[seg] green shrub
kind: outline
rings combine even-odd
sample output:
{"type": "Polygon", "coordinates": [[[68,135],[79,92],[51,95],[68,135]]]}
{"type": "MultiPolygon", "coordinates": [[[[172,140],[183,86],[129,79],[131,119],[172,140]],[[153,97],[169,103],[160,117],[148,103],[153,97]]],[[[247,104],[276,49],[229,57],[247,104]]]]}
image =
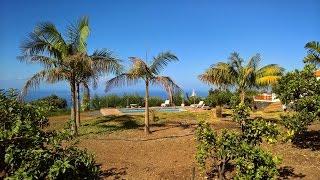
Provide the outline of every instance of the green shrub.
{"type": "Polygon", "coordinates": [[[49,108],[28,104],[24,104],[17,101],[17,94],[13,91],[5,92],[1,89],[0,96],[0,168],[3,172],[5,177],[9,179],[96,179],[99,177],[100,171],[94,160],[92,155],[89,155],[86,151],[77,149],[73,144],[69,142],[62,145],[62,142],[71,138],[69,131],[55,132],[46,132],[41,129],[41,127],[48,125],[48,120],[44,115],[49,108]]]}
{"type": "Polygon", "coordinates": [[[63,109],[67,107],[67,103],[66,99],[59,97],[56,95],[52,95],[36,100],[29,102],[34,105],[42,105],[46,103],[48,106],[52,106],[55,109],[63,109]]]}
{"type": "Polygon", "coordinates": [[[185,99],[184,94],[181,92],[174,94],[173,97],[173,102],[174,104],[179,106],[183,103],[186,105],[190,105],[189,101],[185,99]]]}
{"type": "MultiPolygon", "coordinates": [[[[157,97],[153,96],[149,98],[149,105],[150,107],[161,106],[162,103],[164,103],[164,101],[161,97],[157,97]]],[[[144,101],[143,103],[143,107],[145,105],[144,101]]]]}
{"type": "Polygon", "coordinates": [[[261,120],[248,119],[249,115],[249,108],[243,104],[239,104],[234,113],[234,119],[242,126],[241,133],[230,131],[232,130],[223,130],[219,136],[209,125],[203,121],[200,121],[196,130],[197,150],[196,155],[196,159],[202,171],[207,171],[206,167],[210,167],[209,175],[213,178],[226,179],[226,173],[232,171],[233,167],[235,167],[236,173],[233,179],[274,179],[278,173],[276,165],[281,161],[277,157],[273,157],[270,153],[266,152],[259,147],[263,139],[265,139],[269,142],[274,142],[276,139],[279,133],[278,129],[275,124],[261,120]]]}
{"type": "Polygon", "coordinates": [[[213,90],[209,91],[209,94],[205,100],[205,104],[213,107],[227,105],[229,106],[231,101],[231,97],[234,95],[229,91],[220,91],[218,90],[212,91],[213,90]]]}
{"type": "Polygon", "coordinates": [[[309,124],[311,124],[312,121],[313,123],[313,118],[315,118],[313,114],[309,112],[305,111],[300,111],[302,112],[291,114],[293,115],[281,115],[281,124],[288,129],[287,135],[291,136],[293,137],[287,137],[289,140],[293,138],[294,138],[294,136],[306,131],[309,124]]]}
{"type": "Polygon", "coordinates": [[[294,116],[289,114],[281,116],[281,120],[283,125],[288,129],[287,135],[293,138],[304,131],[306,131],[308,126],[314,121],[320,119],[320,81],[316,79],[314,73],[316,69],[315,65],[307,64],[302,71],[296,70],[288,73],[280,79],[276,86],[272,88],[282,103],[289,105],[295,112],[294,116]]]}
{"type": "Polygon", "coordinates": [[[277,137],[280,133],[280,132],[275,123],[266,122],[265,120],[261,119],[257,119],[253,120],[250,120],[245,123],[242,128],[243,136],[243,140],[247,142],[249,144],[256,145],[261,143],[263,139],[263,137],[266,141],[271,143],[276,141],[277,137]]]}
{"type": "MultiPolygon", "coordinates": [[[[123,108],[127,106],[130,106],[130,104],[136,104],[143,107],[145,106],[145,102],[144,97],[136,94],[125,94],[122,96],[120,96],[113,94],[105,96],[103,96],[94,95],[94,96],[91,100],[91,107],[94,109],[99,109],[109,107],[117,108],[118,107],[123,108]]],[[[159,97],[152,96],[150,97],[149,98],[149,106],[151,107],[156,106],[160,106],[164,101],[163,99],[159,97]]]]}
{"type": "Polygon", "coordinates": [[[238,155],[236,159],[235,158],[236,170],[236,175],[234,178],[235,180],[252,179],[258,180],[275,179],[275,176],[279,175],[278,171],[276,167],[280,162],[280,160],[278,157],[274,157],[269,153],[263,150],[259,147],[253,147],[245,143],[241,143],[239,148],[240,150],[238,155]]]}
{"type": "MultiPolygon", "coordinates": [[[[241,102],[239,93],[235,93],[230,99],[230,105],[233,109],[234,108],[238,105],[241,103],[239,102],[241,102]]],[[[252,107],[253,103],[254,103],[253,96],[249,94],[246,94],[245,99],[245,105],[251,107],[252,107]]]]}
{"type": "Polygon", "coordinates": [[[237,122],[241,124],[245,123],[248,119],[250,115],[250,108],[244,104],[242,103],[241,103],[236,106],[235,106],[233,110],[233,114],[232,119],[237,122]]]}

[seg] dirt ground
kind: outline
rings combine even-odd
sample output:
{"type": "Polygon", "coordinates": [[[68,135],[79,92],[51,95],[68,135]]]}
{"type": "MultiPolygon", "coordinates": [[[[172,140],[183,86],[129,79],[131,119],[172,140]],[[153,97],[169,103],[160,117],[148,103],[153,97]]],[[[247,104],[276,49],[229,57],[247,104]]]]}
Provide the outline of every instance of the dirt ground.
{"type": "MultiPolygon", "coordinates": [[[[193,175],[198,179],[204,179],[198,170],[195,160],[195,154],[196,146],[194,136],[194,132],[196,125],[196,120],[191,119],[184,121],[168,121],[160,126],[156,125],[151,127],[152,134],[145,136],[142,125],[135,128],[129,128],[122,130],[103,133],[85,135],[80,137],[79,147],[84,148],[95,155],[97,163],[101,164],[104,179],[192,179],[193,175]]],[[[282,158],[283,162],[279,167],[280,171],[280,175],[279,179],[320,179],[320,125],[319,123],[312,126],[307,138],[300,142],[292,143],[278,143],[270,145],[268,144],[262,145],[269,151],[282,158]]],[[[227,121],[215,120],[212,125],[216,129],[220,129],[224,128],[233,129],[238,127],[233,121],[227,121]]],[[[109,121],[98,121],[106,126],[109,121]]]]}

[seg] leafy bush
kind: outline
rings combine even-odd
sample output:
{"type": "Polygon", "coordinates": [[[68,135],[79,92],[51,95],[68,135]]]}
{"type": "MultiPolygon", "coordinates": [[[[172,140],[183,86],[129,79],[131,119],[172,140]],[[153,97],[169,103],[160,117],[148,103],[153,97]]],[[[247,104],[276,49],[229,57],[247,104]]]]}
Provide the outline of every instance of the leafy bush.
{"type": "Polygon", "coordinates": [[[179,105],[179,106],[183,103],[186,105],[190,105],[189,101],[186,99],[185,98],[185,97],[183,93],[179,92],[180,93],[175,93],[173,96],[173,102],[175,105],[179,105]]]}
{"type": "Polygon", "coordinates": [[[313,121],[314,116],[312,113],[305,111],[300,111],[302,112],[292,114],[290,115],[281,115],[281,124],[288,129],[287,135],[286,139],[290,140],[292,139],[298,134],[306,131],[309,124],[311,124],[313,121]]]}
{"type": "Polygon", "coordinates": [[[51,106],[55,109],[65,109],[67,107],[67,103],[66,99],[61,98],[56,95],[52,95],[50,96],[49,96],[33,101],[30,102],[31,104],[41,106],[44,104],[48,104],[46,105],[51,106]]]}
{"type": "Polygon", "coordinates": [[[233,120],[241,124],[243,122],[245,123],[248,119],[250,115],[250,108],[248,108],[245,104],[241,103],[236,106],[235,107],[233,110],[233,120]]]}
{"type": "Polygon", "coordinates": [[[280,162],[280,160],[277,156],[273,157],[271,153],[266,152],[260,148],[258,147],[253,147],[245,143],[241,143],[239,148],[240,150],[238,156],[235,160],[236,168],[237,173],[234,179],[238,180],[247,179],[259,179],[263,180],[268,179],[272,179],[279,174],[277,169],[276,167],[280,162]]]}
{"type": "Polygon", "coordinates": [[[231,101],[231,97],[234,95],[229,91],[222,91],[216,90],[212,91],[213,90],[209,91],[209,94],[205,100],[205,104],[206,104],[213,107],[227,105],[229,106],[231,101]]]}
{"type": "MultiPolygon", "coordinates": [[[[112,95],[102,96],[94,95],[94,96],[91,101],[91,105],[93,109],[99,109],[107,107],[111,107],[115,108],[118,107],[122,108],[130,105],[131,104],[137,104],[142,107],[145,106],[145,102],[144,97],[136,94],[124,94],[123,96],[119,96],[114,94],[110,94],[112,95]]],[[[149,97],[149,106],[151,107],[156,106],[160,106],[164,101],[162,98],[153,96],[151,97],[149,97]]]]}
{"type": "Polygon", "coordinates": [[[260,119],[261,120],[252,120],[248,119],[249,115],[248,107],[243,104],[240,104],[234,113],[234,119],[242,125],[241,133],[234,132],[229,130],[223,130],[219,136],[209,125],[203,121],[199,122],[196,132],[197,148],[196,159],[201,169],[206,171],[207,163],[210,163],[211,170],[209,175],[222,179],[226,179],[226,172],[232,171],[232,167],[236,167],[236,173],[233,179],[273,179],[278,173],[276,165],[281,161],[277,157],[273,157],[270,153],[266,152],[259,147],[263,139],[273,142],[275,141],[279,132],[275,124],[269,123],[260,119]]]}
{"type": "Polygon", "coordinates": [[[1,89],[0,94],[0,150],[0,169],[8,179],[98,179],[100,171],[94,160],[92,155],[87,154],[86,151],[77,149],[71,142],[61,144],[70,138],[70,131],[56,132],[46,132],[41,129],[41,127],[48,125],[48,120],[44,115],[47,109],[48,108],[28,104],[24,104],[17,101],[17,94],[13,91],[5,92],[1,89]]]}
{"type": "Polygon", "coordinates": [[[250,120],[245,123],[242,128],[243,136],[243,140],[247,142],[249,144],[256,145],[261,143],[263,139],[264,137],[266,141],[271,143],[276,141],[277,137],[278,136],[280,132],[275,123],[266,122],[265,120],[261,119],[256,119],[254,120],[250,120]]]}
{"type": "Polygon", "coordinates": [[[282,103],[289,104],[291,108],[295,111],[295,115],[287,115],[281,116],[282,122],[287,129],[288,127],[288,135],[292,136],[293,138],[297,135],[307,130],[308,125],[309,125],[314,121],[320,118],[320,81],[316,79],[314,73],[316,69],[315,65],[307,64],[302,71],[296,70],[288,73],[279,80],[279,82],[273,89],[282,103]]]}
{"type": "Polygon", "coordinates": [[[237,153],[237,146],[239,142],[239,135],[234,132],[229,131],[225,130],[223,131],[221,137],[216,134],[208,124],[203,121],[200,121],[196,130],[197,150],[196,155],[196,159],[202,171],[206,171],[206,163],[209,158],[213,164],[213,172],[217,176],[221,178],[225,178],[225,174],[227,170],[226,166],[230,166],[230,161],[234,159],[237,153]]]}
{"type": "MultiPolygon", "coordinates": [[[[153,96],[149,98],[149,105],[150,107],[161,106],[162,103],[164,103],[164,101],[161,97],[157,97],[153,96]]],[[[143,107],[145,105],[144,101],[143,103],[143,107]]]]}
{"type": "Polygon", "coordinates": [[[245,105],[241,102],[233,111],[233,120],[238,123],[241,127],[241,128],[243,135],[243,140],[247,142],[249,144],[256,145],[261,143],[262,142],[262,138],[265,137],[268,142],[274,142],[279,134],[279,130],[276,125],[275,123],[267,122],[264,120],[260,118],[256,119],[251,119],[249,118],[250,114],[250,108],[245,105]]]}
{"type": "MultiPolygon", "coordinates": [[[[240,104],[240,102],[241,102],[239,93],[235,93],[230,99],[230,106],[233,108],[240,104]]],[[[244,102],[245,100],[245,105],[251,107],[252,107],[254,102],[253,98],[250,94],[246,94],[245,98],[244,102]]]]}

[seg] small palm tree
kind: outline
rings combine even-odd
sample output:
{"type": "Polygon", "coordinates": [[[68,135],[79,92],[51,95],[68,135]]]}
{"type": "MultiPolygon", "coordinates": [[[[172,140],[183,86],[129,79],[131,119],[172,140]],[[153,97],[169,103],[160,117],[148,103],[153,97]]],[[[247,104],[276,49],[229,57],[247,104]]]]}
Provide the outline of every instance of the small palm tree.
{"type": "Polygon", "coordinates": [[[312,42],[308,42],[305,46],[305,47],[308,51],[308,53],[306,57],[304,58],[304,62],[308,62],[313,63],[317,65],[320,65],[320,43],[316,41],[310,41],[312,42]]]}
{"type": "MultiPolygon", "coordinates": [[[[217,87],[220,91],[226,91],[229,86],[231,86],[232,82],[231,76],[226,76],[227,72],[229,72],[230,68],[229,64],[225,63],[218,63],[213,65],[202,74],[198,76],[199,79],[204,82],[208,84],[211,84],[217,86],[217,87]]],[[[216,110],[216,117],[221,118],[223,109],[222,110],[222,105],[218,104],[217,103],[216,110]]]]}
{"type": "Polygon", "coordinates": [[[170,98],[170,102],[172,102],[172,97],[173,93],[180,91],[180,87],[168,76],[159,76],[160,70],[164,68],[168,63],[174,61],[178,61],[178,58],[173,54],[169,52],[164,52],[155,57],[154,57],[152,63],[148,64],[140,58],[134,57],[129,58],[133,64],[131,68],[125,73],[123,73],[107,81],[106,86],[106,91],[115,86],[119,86],[136,84],[141,80],[143,80],[145,84],[145,133],[148,134],[150,133],[149,126],[149,107],[148,103],[149,95],[149,84],[157,84],[162,85],[168,94],[170,98]]]}
{"type": "Polygon", "coordinates": [[[115,57],[112,52],[106,49],[100,50],[95,50],[93,54],[89,56],[85,53],[79,53],[77,58],[82,64],[77,67],[76,84],[76,91],[77,105],[76,103],[77,111],[76,116],[77,126],[80,127],[80,110],[81,106],[80,99],[80,86],[83,86],[86,97],[90,102],[90,91],[89,84],[93,84],[93,87],[96,88],[98,83],[99,76],[106,74],[104,73],[110,74],[110,73],[114,74],[118,74],[122,71],[123,67],[120,63],[120,60],[115,57]]]}
{"type": "Polygon", "coordinates": [[[233,52],[229,58],[229,62],[220,62],[212,66],[204,72],[206,73],[199,76],[200,80],[210,84],[216,85],[220,88],[225,88],[229,86],[234,86],[240,94],[240,98],[242,103],[244,103],[245,95],[246,91],[255,88],[263,87],[271,85],[276,83],[283,73],[284,69],[279,66],[275,64],[270,64],[259,68],[259,64],[261,60],[260,56],[261,55],[257,54],[249,59],[247,65],[243,65],[244,61],[237,52],[233,52]]]}
{"type": "Polygon", "coordinates": [[[77,134],[77,128],[79,124],[76,119],[77,109],[76,105],[77,101],[76,95],[77,89],[77,83],[81,82],[83,70],[91,70],[99,74],[102,72],[111,72],[121,66],[110,53],[106,56],[101,56],[101,52],[97,51],[91,56],[87,56],[87,40],[90,31],[89,26],[89,22],[87,17],[81,17],[78,22],[67,27],[67,36],[65,39],[55,26],[55,25],[49,22],[38,24],[26,40],[21,44],[22,55],[17,58],[20,60],[29,63],[38,63],[43,66],[43,70],[33,75],[25,84],[22,90],[22,97],[26,94],[30,88],[37,88],[42,80],[48,83],[55,83],[61,81],[67,81],[70,85],[72,103],[71,118],[74,123],[73,129],[76,136],[77,134]]]}

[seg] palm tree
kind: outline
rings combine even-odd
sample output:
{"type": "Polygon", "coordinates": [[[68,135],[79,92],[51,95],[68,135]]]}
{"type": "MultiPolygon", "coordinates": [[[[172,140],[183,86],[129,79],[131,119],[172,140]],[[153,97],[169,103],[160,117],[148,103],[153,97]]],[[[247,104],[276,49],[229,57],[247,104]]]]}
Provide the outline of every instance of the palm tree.
{"type": "Polygon", "coordinates": [[[240,98],[242,103],[244,103],[245,95],[246,91],[255,88],[264,87],[275,84],[280,77],[283,73],[284,69],[276,64],[270,64],[259,68],[259,64],[261,60],[260,56],[261,55],[257,54],[249,59],[247,65],[243,65],[244,61],[237,52],[233,52],[229,58],[229,62],[220,62],[216,64],[211,66],[205,73],[199,76],[200,80],[210,84],[216,85],[219,87],[227,87],[231,85],[235,87],[240,94],[240,98]]]}
{"type": "Polygon", "coordinates": [[[172,103],[172,97],[173,93],[180,91],[180,87],[168,76],[159,76],[160,70],[164,68],[168,63],[174,61],[178,61],[178,58],[173,54],[169,52],[162,52],[157,56],[153,58],[153,59],[150,65],[141,59],[136,57],[129,57],[133,64],[131,68],[125,73],[123,73],[107,81],[106,86],[106,91],[115,86],[119,86],[136,84],[141,80],[143,80],[145,84],[145,134],[150,134],[149,125],[149,107],[148,103],[149,95],[149,84],[155,84],[162,85],[167,93],[169,94],[170,100],[172,103]]]}
{"type": "MultiPolygon", "coordinates": [[[[229,64],[225,63],[218,63],[213,65],[202,74],[198,76],[199,79],[204,82],[208,84],[211,84],[217,86],[220,91],[226,91],[229,86],[231,86],[232,82],[231,76],[228,76],[226,75],[230,68],[229,64]]],[[[216,117],[221,118],[222,116],[222,106],[219,104],[217,104],[216,109],[216,117]]]]}
{"type": "Polygon", "coordinates": [[[305,47],[308,51],[308,53],[306,57],[304,58],[304,62],[308,62],[313,63],[317,65],[320,65],[320,43],[316,41],[310,41],[312,42],[308,42],[305,46],[305,47]]]}
{"type": "Polygon", "coordinates": [[[115,67],[119,67],[118,61],[115,62],[113,56],[107,56],[103,58],[96,55],[100,53],[95,53],[92,55],[92,59],[88,58],[80,58],[83,57],[91,57],[86,55],[87,54],[86,43],[90,32],[89,25],[88,17],[82,17],[76,24],[72,24],[67,27],[67,36],[64,38],[55,26],[55,25],[49,22],[41,23],[36,26],[33,32],[30,33],[28,38],[21,44],[22,55],[17,58],[28,63],[38,63],[43,66],[43,70],[33,75],[25,84],[20,95],[24,96],[30,88],[37,88],[42,80],[48,83],[55,83],[59,81],[66,81],[69,83],[70,87],[72,103],[71,118],[74,123],[73,130],[75,135],[78,134],[76,117],[77,107],[76,108],[77,100],[76,96],[77,88],[77,84],[80,80],[82,70],[88,68],[100,73],[103,71],[111,72],[115,67]],[[111,60],[109,64],[104,61],[111,60]]]}
{"type": "Polygon", "coordinates": [[[112,52],[106,49],[101,49],[103,50],[96,50],[93,54],[89,56],[86,54],[78,54],[78,60],[82,59],[84,63],[79,67],[76,69],[78,69],[76,86],[77,103],[76,108],[77,106],[77,112],[76,116],[78,128],[80,125],[80,109],[81,105],[80,100],[80,85],[82,85],[83,86],[86,97],[90,102],[90,91],[89,84],[93,84],[93,87],[96,88],[98,83],[99,76],[100,76],[106,73],[108,74],[112,73],[115,74],[119,74],[122,70],[122,66],[119,62],[121,61],[115,57],[112,52]]]}

